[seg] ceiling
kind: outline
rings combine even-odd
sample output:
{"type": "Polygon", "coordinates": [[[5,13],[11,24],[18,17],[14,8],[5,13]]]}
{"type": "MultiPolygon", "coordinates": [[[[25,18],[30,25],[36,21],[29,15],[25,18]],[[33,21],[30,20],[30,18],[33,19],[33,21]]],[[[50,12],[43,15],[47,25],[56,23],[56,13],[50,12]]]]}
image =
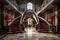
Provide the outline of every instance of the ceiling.
{"type": "MultiPolygon", "coordinates": [[[[35,9],[41,6],[44,0],[8,0],[12,2],[13,1],[15,4],[14,5],[16,5],[20,11],[23,10],[23,9],[26,10],[27,9],[27,4],[29,2],[33,3],[34,6],[33,9],[35,9]],[[16,3],[15,2],[16,2],[16,3]],[[16,4],[17,4],[17,5],[16,4]]],[[[3,4],[9,4],[6,2],[6,0],[4,1],[4,0],[2,0],[2,2],[3,4]]]]}
{"type": "MultiPolygon", "coordinates": [[[[39,4],[40,4],[44,1],[42,0],[16,0],[18,4],[20,3],[29,2],[33,2],[39,4]]],[[[60,4],[60,0],[54,0],[54,3],[58,4],[59,2],[60,4]]],[[[3,4],[4,2],[6,5],[6,1],[5,0],[1,0],[3,4]]]]}
{"type": "MultiPolygon", "coordinates": [[[[35,6],[33,7],[37,8],[40,7],[43,3],[44,0],[14,0],[12,1],[16,1],[16,3],[20,10],[20,8],[27,9],[26,8],[26,4],[29,2],[33,3],[35,6]]],[[[59,4],[60,3],[59,0],[55,0],[54,2],[55,4],[59,4]]],[[[4,4],[9,4],[4,0],[2,0],[3,5],[4,4]]],[[[51,7],[51,6],[50,5],[50,7],[51,7]]],[[[23,9],[21,9],[21,10],[22,10],[23,9]]],[[[10,1],[11,1],[11,0],[10,0],[10,1]]]]}

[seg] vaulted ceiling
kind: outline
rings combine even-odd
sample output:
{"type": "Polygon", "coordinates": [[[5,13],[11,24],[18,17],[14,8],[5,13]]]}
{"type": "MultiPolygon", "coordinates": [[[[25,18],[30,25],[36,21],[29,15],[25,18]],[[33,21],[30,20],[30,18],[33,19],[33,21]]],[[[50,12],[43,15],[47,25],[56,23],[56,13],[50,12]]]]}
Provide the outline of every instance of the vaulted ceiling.
{"type": "MultiPolygon", "coordinates": [[[[44,0],[8,0],[11,1],[15,1],[13,2],[17,1],[15,2],[19,5],[18,6],[22,4],[25,4],[25,6],[28,2],[30,2],[34,4],[36,7],[36,5],[41,6],[44,0]]],[[[3,0],[1,1],[4,3],[7,3],[3,0]]],[[[24,6],[24,5],[23,5],[23,6],[24,6]]]]}
{"type": "Polygon", "coordinates": [[[34,5],[33,9],[35,9],[41,6],[43,2],[43,0],[16,0],[16,1],[20,8],[20,11],[22,9],[26,9],[27,3],[29,2],[33,3],[33,7],[34,5]]]}
{"type": "MultiPolygon", "coordinates": [[[[20,9],[21,8],[26,9],[26,4],[29,2],[33,3],[35,6],[33,7],[37,8],[40,7],[43,3],[44,0],[8,0],[10,1],[14,1],[12,2],[16,1],[16,2],[15,6],[16,5],[16,3],[19,8],[20,9]]],[[[54,0],[55,5],[56,4],[59,4],[59,0],[54,0]]],[[[4,4],[6,4],[8,3],[4,0],[2,0],[3,5],[4,4]]],[[[50,7],[51,7],[51,6],[50,5],[50,7]]],[[[22,10],[23,9],[21,9],[21,10],[22,10]]]]}
{"type": "MultiPolygon", "coordinates": [[[[18,4],[20,3],[29,2],[33,2],[39,4],[40,4],[44,1],[42,0],[16,0],[18,4]]],[[[53,2],[57,4],[60,3],[60,0],[53,0],[56,2],[53,2]]],[[[6,1],[5,0],[1,0],[3,4],[4,2],[6,5],[6,1]]]]}

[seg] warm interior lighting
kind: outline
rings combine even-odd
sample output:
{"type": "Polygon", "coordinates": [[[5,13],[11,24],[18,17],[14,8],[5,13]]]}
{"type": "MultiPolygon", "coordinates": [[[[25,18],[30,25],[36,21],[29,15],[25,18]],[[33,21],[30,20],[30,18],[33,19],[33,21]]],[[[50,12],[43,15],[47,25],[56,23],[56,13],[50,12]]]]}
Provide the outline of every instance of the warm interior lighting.
{"type": "Polygon", "coordinates": [[[36,30],[35,27],[26,27],[25,30],[28,37],[32,37],[34,33],[35,34],[36,34],[36,30]]]}
{"type": "Polygon", "coordinates": [[[25,30],[27,34],[28,37],[31,37],[33,33],[33,29],[29,27],[28,27],[26,28],[25,29],[25,30]]]}
{"type": "Polygon", "coordinates": [[[32,28],[28,28],[27,32],[28,34],[32,34],[32,28]]]}

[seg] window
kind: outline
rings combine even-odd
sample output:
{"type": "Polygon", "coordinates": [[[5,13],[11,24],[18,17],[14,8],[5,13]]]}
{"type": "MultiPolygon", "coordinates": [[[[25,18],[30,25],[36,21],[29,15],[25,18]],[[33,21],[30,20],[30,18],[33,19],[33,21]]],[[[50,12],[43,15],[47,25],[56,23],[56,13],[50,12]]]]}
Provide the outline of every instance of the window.
{"type": "Polygon", "coordinates": [[[27,3],[27,7],[28,11],[30,8],[32,11],[32,3],[27,3]]]}

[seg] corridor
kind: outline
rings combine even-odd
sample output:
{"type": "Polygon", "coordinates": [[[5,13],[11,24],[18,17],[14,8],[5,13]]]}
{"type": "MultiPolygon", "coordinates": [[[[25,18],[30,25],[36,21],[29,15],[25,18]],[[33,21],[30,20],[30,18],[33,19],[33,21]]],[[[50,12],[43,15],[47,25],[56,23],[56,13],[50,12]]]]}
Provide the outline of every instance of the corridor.
{"type": "Polygon", "coordinates": [[[1,3],[0,9],[1,7],[0,14],[0,40],[60,40],[60,5],[59,7],[60,3],[60,0],[1,0],[0,5],[1,3]]]}

